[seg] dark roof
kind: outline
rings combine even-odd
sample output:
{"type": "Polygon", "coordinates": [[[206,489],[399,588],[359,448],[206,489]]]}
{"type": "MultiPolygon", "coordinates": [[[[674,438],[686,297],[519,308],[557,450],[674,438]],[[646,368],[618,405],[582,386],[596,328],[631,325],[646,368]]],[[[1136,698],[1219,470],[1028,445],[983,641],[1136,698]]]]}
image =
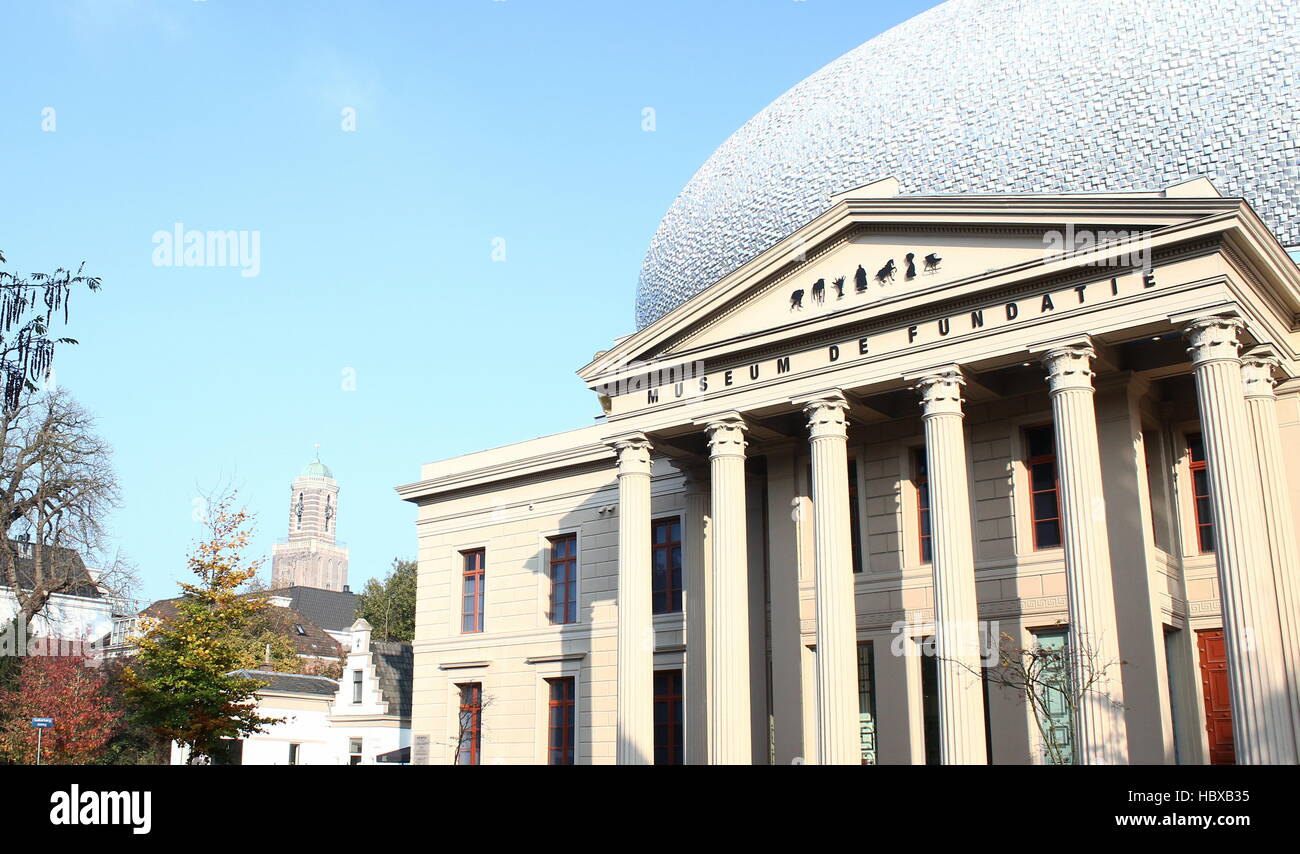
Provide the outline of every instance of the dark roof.
{"type": "MultiPolygon", "coordinates": [[[[47,578],[71,579],[74,583],[72,587],[58,592],[68,595],[90,598],[102,598],[102,592],[91,578],[80,554],[66,547],[46,545],[42,547],[42,567],[47,578]]],[[[34,589],[36,572],[33,543],[9,539],[6,544],[15,553],[15,565],[20,589],[29,591],[34,589]]],[[[0,587],[8,587],[8,581],[0,570],[0,587]]]]}
{"type": "Polygon", "coordinates": [[[381,763],[410,764],[411,747],[407,746],[375,756],[375,761],[381,763]]]}
{"type": "Polygon", "coordinates": [[[344,632],[349,630],[355,621],[359,595],[348,591],[334,591],[303,586],[292,586],[268,591],[267,595],[288,597],[291,601],[291,607],[305,615],[319,626],[328,631],[344,632]]]}
{"type": "Polygon", "coordinates": [[[411,717],[413,676],[413,648],[411,644],[401,642],[371,641],[371,649],[381,690],[388,707],[388,713],[405,718],[411,717]]]}
{"type": "Polygon", "coordinates": [[[297,674],[289,674],[257,670],[238,670],[231,673],[266,683],[264,690],[269,690],[292,693],[320,695],[332,697],[336,692],[338,685],[336,681],[325,677],[297,674]]]}
{"type": "MultiPolygon", "coordinates": [[[[297,655],[341,659],[345,652],[335,639],[305,615],[292,608],[268,604],[263,612],[272,631],[289,639],[297,655]]],[[[181,596],[176,598],[161,600],[150,605],[141,613],[145,616],[166,620],[176,617],[181,596]]]]}

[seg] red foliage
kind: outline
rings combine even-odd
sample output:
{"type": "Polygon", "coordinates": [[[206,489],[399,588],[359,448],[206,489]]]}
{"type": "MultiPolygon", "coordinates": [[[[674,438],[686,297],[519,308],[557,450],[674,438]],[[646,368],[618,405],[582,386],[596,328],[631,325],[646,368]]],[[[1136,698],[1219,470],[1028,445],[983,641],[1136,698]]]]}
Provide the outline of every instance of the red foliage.
{"type": "Polygon", "coordinates": [[[22,660],[17,687],[0,691],[0,755],[14,763],[31,764],[35,761],[37,733],[30,723],[32,717],[53,717],[55,726],[45,730],[42,739],[42,764],[86,764],[93,760],[119,727],[123,712],[115,707],[103,672],[75,656],[40,657],[32,656],[22,660]]]}

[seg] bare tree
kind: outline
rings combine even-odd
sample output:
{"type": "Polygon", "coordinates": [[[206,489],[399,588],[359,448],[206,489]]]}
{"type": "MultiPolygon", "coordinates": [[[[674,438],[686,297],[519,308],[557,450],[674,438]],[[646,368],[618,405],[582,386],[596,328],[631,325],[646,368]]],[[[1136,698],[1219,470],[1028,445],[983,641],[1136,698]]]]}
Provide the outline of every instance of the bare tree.
{"type": "Polygon", "coordinates": [[[476,703],[472,702],[470,708],[466,707],[463,697],[457,709],[457,736],[451,745],[453,765],[461,765],[461,755],[464,750],[471,749],[480,756],[482,735],[484,729],[484,711],[495,703],[495,696],[482,694],[481,685],[477,690],[476,703]]]}
{"type": "Polygon", "coordinates": [[[78,590],[90,584],[124,598],[132,570],[120,556],[95,577],[88,573],[84,561],[99,554],[105,543],[105,523],[119,496],[109,446],[96,435],[94,420],[64,389],[45,392],[24,392],[13,407],[0,410],[0,580],[19,597],[19,617],[28,623],[44,609],[53,595],[78,590]]]}
{"type": "Polygon", "coordinates": [[[1075,764],[1077,760],[1073,736],[1080,706],[1098,698],[1107,703],[1113,702],[1106,691],[1108,671],[1119,662],[1100,662],[1094,650],[1085,645],[1052,647],[1037,643],[1025,648],[1007,633],[1000,636],[997,664],[974,674],[984,676],[990,684],[1008,689],[1019,695],[1030,707],[1046,758],[1052,764],[1075,764]]]}

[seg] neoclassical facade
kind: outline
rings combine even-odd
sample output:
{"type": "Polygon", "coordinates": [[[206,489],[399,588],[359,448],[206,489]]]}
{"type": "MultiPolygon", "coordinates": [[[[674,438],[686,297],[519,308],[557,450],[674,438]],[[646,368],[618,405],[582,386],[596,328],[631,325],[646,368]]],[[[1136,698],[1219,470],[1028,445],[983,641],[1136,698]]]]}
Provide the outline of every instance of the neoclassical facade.
{"type": "Polygon", "coordinates": [[[1300,485],[1300,269],[1250,205],[1198,179],[1158,191],[1069,195],[900,196],[892,179],[844,192],[819,216],[603,353],[578,372],[603,407],[594,425],[429,465],[398,493],[418,506],[419,580],[412,724],[414,763],[757,764],[1296,763],[1300,731],[1300,640],[1295,533],[1300,485]],[[1043,713],[993,674],[1000,649],[1054,654],[1063,667],[1043,713]]]}

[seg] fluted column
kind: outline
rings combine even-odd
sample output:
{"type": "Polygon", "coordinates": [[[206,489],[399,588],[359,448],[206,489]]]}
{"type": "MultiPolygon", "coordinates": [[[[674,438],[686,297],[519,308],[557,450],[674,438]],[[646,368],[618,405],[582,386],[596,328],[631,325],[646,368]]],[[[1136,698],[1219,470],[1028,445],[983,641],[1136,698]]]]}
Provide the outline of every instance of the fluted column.
{"type": "Polygon", "coordinates": [[[1283,662],[1290,704],[1290,719],[1294,738],[1300,745],[1300,590],[1300,559],[1298,555],[1289,492],[1282,475],[1283,454],[1277,415],[1273,373],[1280,363],[1271,352],[1256,350],[1242,358],[1243,389],[1251,439],[1251,449],[1261,480],[1261,495],[1268,534],[1272,580],[1277,601],[1283,662]]]}
{"type": "Polygon", "coordinates": [[[709,485],[707,469],[694,467],[686,470],[686,521],[684,535],[686,579],[686,659],[685,722],[686,732],[685,759],[687,764],[702,765],[708,762],[708,663],[710,626],[709,615],[710,536],[709,485]]]}
{"type": "Polygon", "coordinates": [[[706,427],[710,447],[712,570],[710,589],[712,631],[708,661],[709,764],[752,764],[750,687],[748,579],[745,473],[745,424],[738,414],[730,413],[709,421],[706,427]]]}
{"type": "Polygon", "coordinates": [[[847,450],[847,404],[842,396],[835,394],[809,402],[803,409],[808,418],[812,464],[812,494],[814,515],[818,760],[820,764],[861,764],[857,675],[855,587],[852,566],[847,450]]]}
{"type": "Polygon", "coordinates": [[[644,436],[635,435],[617,441],[619,494],[616,727],[617,742],[616,757],[619,765],[654,764],[653,704],[653,654],[651,540],[651,446],[644,436]]]}
{"type": "Polygon", "coordinates": [[[964,380],[958,368],[952,365],[921,378],[915,388],[921,393],[926,444],[931,527],[931,549],[940,722],[940,756],[943,764],[986,764],[983,688],[980,677],[981,657],[970,502],[961,392],[964,380]]]}
{"type": "Polygon", "coordinates": [[[1048,350],[1041,359],[1047,371],[1053,411],[1070,628],[1070,658],[1074,684],[1086,688],[1078,699],[1074,752],[1077,764],[1127,764],[1128,758],[1126,726],[1122,706],[1122,667],[1108,540],[1091,365],[1095,352],[1090,346],[1071,345],[1048,350]]]}
{"type": "Polygon", "coordinates": [[[1184,329],[1194,370],[1207,463],[1232,712],[1234,745],[1238,764],[1271,764],[1296,762],[1295,739],[1289,719],[1277,607],[1269,566],[1268,525],[1264,522],[1260,476],[1250,450],[1250,430],[1245,408],[1238,335],[1244,324],[1237,317],[1219,316],[1195,319],[1184,329]]]}

